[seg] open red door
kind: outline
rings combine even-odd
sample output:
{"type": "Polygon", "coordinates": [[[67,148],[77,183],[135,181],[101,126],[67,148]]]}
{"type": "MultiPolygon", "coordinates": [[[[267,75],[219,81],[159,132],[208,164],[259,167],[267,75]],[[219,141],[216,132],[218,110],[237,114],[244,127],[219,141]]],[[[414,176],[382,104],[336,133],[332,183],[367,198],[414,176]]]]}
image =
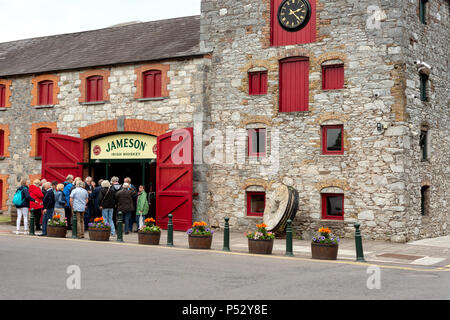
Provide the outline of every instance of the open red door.
{"type": "Polygon", "coordinates": [[[173,214],[173,222],[174,230],[185,231],[192,226],[192,208],[193,186],[193,128],[179,129],[165,134],[158,137],[157,142],[156,192],[156,221],[157,225],[165,229],[167,228],[169,214],[173,214]]]}
{"type": "Polygon", "coordinates": [[[43,178],[49,181],[53,181],[64,182],[69,173],[75,177],[82,177],[82,165],[77,164],[83,162],[83,140],[81,139],[69,136],[54,134],[43,134],[43,141],[42,164],[42,178],[43,178]]]}

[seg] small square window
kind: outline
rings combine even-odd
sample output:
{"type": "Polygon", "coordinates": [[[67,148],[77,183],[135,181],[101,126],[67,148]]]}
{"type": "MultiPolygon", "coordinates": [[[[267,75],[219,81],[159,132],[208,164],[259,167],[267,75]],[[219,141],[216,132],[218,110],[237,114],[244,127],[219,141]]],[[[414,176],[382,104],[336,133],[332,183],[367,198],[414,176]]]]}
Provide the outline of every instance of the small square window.
{"type": "Polygon", "coordinates": [[[43,106],[46,105],[52,105],[53,103],[53,82],[51,81],[41,81],[43,82],[39,82],[39,91],[38,95],[39,105],[43,106]]]}
{"type": "Polygon", "coordinates": [[[332,90],[343,89],[344,87],[344,65],[342,64],[339,64],[335,65],[327,65],[322,67],[322,89],[325,90],[332,90]]]}
{"type": "Polygon", "coordinates": [[[327,155],[340,155],[344,154],[344,142],[343,135],[344,131],[342,125],[332,125],[328,126],[322,126],[322,154],[327,155]]]}
{"type": "Polygon", "coordinates": [[[266,156],[266,129],[249,129],[248,132],[249,139],[248,140],[248,156],[262,157],[266,156]]]}
{"type": "Polygon", "coordinates": [[[322,194],[322,219],[343,220],[344,218],[344,194],[322,194]]]}
{"type": "Polygon", "coordinates": [[[103,77],[99,76],[94,76],[87,79],[87,102],[98,102],[103,101],[103,77]]]}
{"type": "Polygon", "coordinates": [[[265,192],[247,192],[247,216],[262,216],[264,215],[265,203],[265,192]]]}
{"type": "Polygon", "coordinates": [[[267,71],[258,71],[256,72],[249,72],[249,94],[252,95],[262,95],[267,94],[267,71]]]}
{"type": "Polygon", "coordinates": [[[144,73],[143,74],[143,98],[152,98],[161,97],[162,95],[162,72],[159,70],[151,70],[144,73]]]}
{"type": "Polygon", "coordinates": [[[427,6],[428,0],[420,0],[419,7],[419,12],[420,22],[423,24],[427,24],[427,6]]]}
{"type": "Polygon", "coordinates": [[[0,85],[0,108],[4,108],[6,105],[6,87],[4,85],[0,85]]]}

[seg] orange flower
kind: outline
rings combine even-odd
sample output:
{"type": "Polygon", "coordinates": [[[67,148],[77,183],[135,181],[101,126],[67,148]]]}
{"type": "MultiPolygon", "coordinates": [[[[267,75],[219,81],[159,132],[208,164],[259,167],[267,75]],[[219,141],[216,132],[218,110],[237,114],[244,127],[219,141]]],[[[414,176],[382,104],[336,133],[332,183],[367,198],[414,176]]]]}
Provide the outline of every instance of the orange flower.
{"type": "Polygon", "coordinates": [[[58,220],[60,219],[60,215],[55,215],[54,214],[53,219],[58,220]]]}
{"type": "Polygon", "coordinates": [[[98,217],[100,218],[96,218],[95,217],[94,222],[103,222],[104,221],[103,217],[98,217]]]}
{"type": "Polygon", "coordinates": [[[263,223],[261,224],[256,225],[257,228],[266,228],[267,226],[267,225],[263,223]]]}

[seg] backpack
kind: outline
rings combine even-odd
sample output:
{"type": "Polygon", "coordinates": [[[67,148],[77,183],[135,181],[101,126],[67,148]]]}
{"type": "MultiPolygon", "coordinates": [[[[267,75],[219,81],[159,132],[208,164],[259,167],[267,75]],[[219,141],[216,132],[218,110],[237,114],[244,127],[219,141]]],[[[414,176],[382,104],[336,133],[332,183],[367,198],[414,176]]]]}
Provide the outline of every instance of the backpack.
{"type": "Polygon", "coordinates": [[[23,205],[24,201],[22,192],[23,190],[18,189],[15,194],[13,198],[13,203],[15,206],[19,206],[23,205]]]}

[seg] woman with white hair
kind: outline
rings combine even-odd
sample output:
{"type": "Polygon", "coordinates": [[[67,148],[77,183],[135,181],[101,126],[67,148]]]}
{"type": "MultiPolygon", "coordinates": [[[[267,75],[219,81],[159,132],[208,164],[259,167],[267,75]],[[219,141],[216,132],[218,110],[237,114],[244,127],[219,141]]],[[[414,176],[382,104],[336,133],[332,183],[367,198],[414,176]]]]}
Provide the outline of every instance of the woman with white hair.
{"type": "Polygon", "coordinates": [[[105,222],[111,225],[111,236],[115,236],[115,228],[113,220],[113,215],[115,204],[115,189],[111,185],[109,181],[105,180],[101,182],[101,189],[98,200],[100,210],[102,211],[102,217],[104,218],[105,222]]]}

